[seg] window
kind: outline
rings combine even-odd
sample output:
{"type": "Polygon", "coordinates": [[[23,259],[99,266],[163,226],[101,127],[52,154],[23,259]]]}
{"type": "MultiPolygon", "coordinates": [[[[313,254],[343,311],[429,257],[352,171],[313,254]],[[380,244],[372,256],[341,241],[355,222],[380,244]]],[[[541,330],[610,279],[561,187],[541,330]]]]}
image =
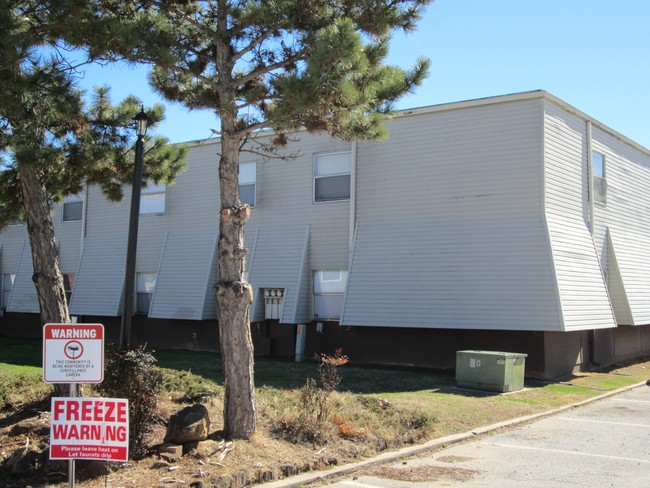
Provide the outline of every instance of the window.
{"type": "Polygon", "coordinates": [[[347,271],[341,270],[319,270],[314,272],[314,317],[318,319],[337,320],[340,318],[347,278],[347,271]]]}
{"type": "Polygon", "coordinates": [[[156,285],[157,273],[136,273],[136,313],[141,314],[148,315],[152,298],[156,285]]]}
{"type": "Polygon", "coordinates": [[[247,204],[255,208],[256,200],[256,163],[243,163],[239,165],[239,191],[241,203],[247,204]]]}
{"type": "Polygon", "coordinates": [[[140,215],[150,215],[165,214],[165,207],[166,185],[160,185],[148,184],[147,186],[142,188],[141,192],[140,207],[140,215]]]}
{"type": "Polygon", "coordinates": [[[2,275],[2,308],[6,310],[9,302],[9,300],[15,279],[16,275],[12,273],[6,273],[2,275]]]}
{"type": "Polygon", "coordinates": [[[65,197],[63,205],[62,219],[64,222],[71,221],[77,221],[82,220],[83,208],[83,194],[77,194],[75,195],[69,195],[65,197]]]}
{"type": "Polygon", "coordinates": [[[592,179],[593,201],[596,202],[606,203],[606,190],[607,188],[605,176],[605,155],[599,152],[593,151],[592,154],[592,179]]]}
{"type": "Polygon", "coordinates": [[[74,288],[75,279],[76,277],[75,273],[64,273],[63,275],[65,292],[67,303],[70,304],[71,295],[74,288]]]}
{"type": "Polygon", "coordinates": [[[350,198],[351,165],[351,152],[342,152],[338,153],[317,155],[314,158],[314,201],[317,202],[342,200],[346,200],[350,198]]]}

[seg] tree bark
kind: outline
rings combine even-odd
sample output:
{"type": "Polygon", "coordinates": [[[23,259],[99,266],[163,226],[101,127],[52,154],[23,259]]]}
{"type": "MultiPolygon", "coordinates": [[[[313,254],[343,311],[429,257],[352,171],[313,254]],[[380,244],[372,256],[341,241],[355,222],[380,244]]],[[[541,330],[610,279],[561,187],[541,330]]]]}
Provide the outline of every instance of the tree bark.
{"type": "Polygon", "coordinates": [[[244,225],[250,214],[250,207],[239,202],[238,179],[239,140],[234,137],[223,134],[219,169],[221,202],[219,248],[219,281],[215,287],[219,311],[220,342],[225,382],[224,419],[224,434],[230,438],[250,439],[256,428],[255,396],[253,376],[253,346],[250,331],[250,308],[253,298],[252,286],[244,280],[244,263],[247,252],[244,245],[244,225]]]}
{"type": "Polygon", "coordinates": [[[31,165],[22,165],[19,171],[19,181],[22,203],[24,209],[32,256],[34,274],[33,272],[32,279],[36,288],[39,302],[41,319],[42,323],[71,323],[66,302],[64,283],[60,268],[51,213],[48,203],[49,199],[37,168],[31,165]]]}
{"type": "MultiPolygon", "coordinates": [[[[36,165],[20,165],[19,174],[19,188],[22,204],[24,209],[33,263],[33,279],[39,301],[41,324],[51,323],[64,324],[71,323],[66,300],[64,283],[60,267],[56,245],[55,236],[48,196],[40,173],[36,165]]],[[[68,386],[56,384],[55,393],[59,396],[67,396],[68,386]]]]}

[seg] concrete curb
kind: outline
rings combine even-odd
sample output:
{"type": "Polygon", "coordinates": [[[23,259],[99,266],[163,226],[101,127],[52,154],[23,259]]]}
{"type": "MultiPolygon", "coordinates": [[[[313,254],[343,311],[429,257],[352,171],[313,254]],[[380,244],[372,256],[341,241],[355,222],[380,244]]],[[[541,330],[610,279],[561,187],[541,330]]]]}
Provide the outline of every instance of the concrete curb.
{"type": "Polygon", "coordinates": [[[435,439],[416,446],[411,446],[394,451],[383,453],[373,458],[358,462],[335,467],[327,470],[310,472],[280,480],[263,484],[263,488],[297,488],[304,485],[339,477],[352,474],[360,470],[382,464],[397,461],[403,458],[430,451],[441,449],[455,444],[473,439],[500,429],[512,427],[534,421],[610,397],[646,385],[645,381],[602,394],[592,398],[539,413],[513,419],[478,428],[468,432],[435,439]]]}

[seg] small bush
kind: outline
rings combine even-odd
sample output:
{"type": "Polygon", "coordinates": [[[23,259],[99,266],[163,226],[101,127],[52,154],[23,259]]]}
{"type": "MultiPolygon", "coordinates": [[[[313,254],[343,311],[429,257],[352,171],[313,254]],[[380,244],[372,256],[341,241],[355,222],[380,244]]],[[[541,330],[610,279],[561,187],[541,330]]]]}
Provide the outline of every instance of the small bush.
{"type": "Polygon", "coordinates": [[[157,421],[157,404],[162,382],[162,373],[155,365],[156,359],[142,347],[126,351],[113,348],[109,349],[106,355],[104,381],[97,386],[96,390],[103,395],[108,397],[129,399],[129,446],[132,457],[137,459],[146,456],[145,439],[146,435],[152,430],[157,421]]]}
{"type": "Polygon", "coordinates": [[[318,381],[312,378],[308,378],[305,384],[300,390],[300,412],[297,419],[292,422],[284,422],[283,429],[286,438],[292,442],[308,442],[319,443],[325,438],[324,433],[326,422],[330,416],[331,407],[329,400],[331,393],[335,391],[340,381],[338,368],[348,362],[348,357],[343,355],[339,348],[333,357],[322,353],[319,357],[320,363],[318,368],[319,376],[318,381]]]}

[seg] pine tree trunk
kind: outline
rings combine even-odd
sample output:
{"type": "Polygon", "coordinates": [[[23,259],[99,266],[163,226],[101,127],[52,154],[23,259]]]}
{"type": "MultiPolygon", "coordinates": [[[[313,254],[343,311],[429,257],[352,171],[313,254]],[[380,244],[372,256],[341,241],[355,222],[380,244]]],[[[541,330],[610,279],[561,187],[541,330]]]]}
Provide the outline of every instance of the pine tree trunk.
{"type": "Polygon", "coordinates": [[[225,383],[224,420],[224,434],[230,438],[249,439],[255,431],[256,425],[255,396],[253,376],[253,346],[250,331],[250,307],[253,297],[252,287],[244,279],[244,264],[246,253],[244,242],[244,225],[250,214],[250,207],[239,202],[238,185],[239,140],[222,133],[220,166],[219,164],[221,205],[219,247],[219,281],[215,288],[219,310],[220,342],[225,383]]]}
{"type": "MultiPolygon", "coordinates": [[[[36,289],[39,302],[41,320],[42,324],[51,323],[66,324],[71,322],[66,301],[64,283],[60,268],[48,196],[39,171],[34,165],[21,165],[19,172],[19,189],[21,199],[24,209],[32,256],[33,266],[33,272],[32,279],[36,289]]],[[[54,389],[57,396],[67,396],[68,386],[56,384],[54,389]]]]}

